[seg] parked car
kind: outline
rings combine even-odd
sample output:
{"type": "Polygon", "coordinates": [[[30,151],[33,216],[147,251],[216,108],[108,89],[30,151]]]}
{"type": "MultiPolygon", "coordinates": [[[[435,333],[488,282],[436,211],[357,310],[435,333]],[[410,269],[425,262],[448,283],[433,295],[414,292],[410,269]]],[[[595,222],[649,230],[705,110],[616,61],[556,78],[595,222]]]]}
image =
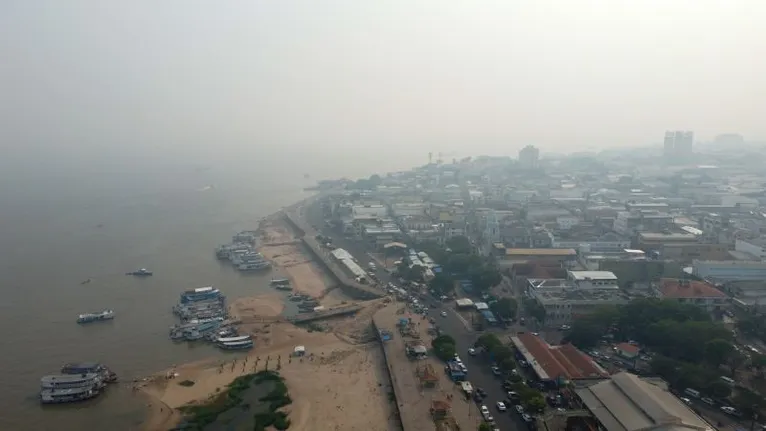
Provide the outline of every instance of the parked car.
{"type": "Polygon", "coordinates": [[[521,416],[524,421],[528,423],[532,422],[534,419],[529,415],[525,413],[524,412],[521,416]]]}
{"type": "Polygon", "coordinates": [[[522,414],[524,413],[524,409],[523,406],[519,405],[516,405],[515,407],[516,411],[520,414],[522,414]]]}
{"type": "Polygon", "coordinates": [[[507,409],[506,405],[502,401],[498,401],[496,404],[498,411],[503,412],[505,412],[507,409]]]}
{"type": "Polygon", "coordinates": [[[476,349],[472,347],[468,349],[468,354],[472,356],[475,356],[476,354],[476,349]]]}
{"type": "Polygon", "coordinates": [[[491,367],[492,372],[495,376],[499,376],[503,373],[502,372],[499,367],[495,366],[492,366],[494,367],[491,367]]]}
{"type": "Polygon", "coordinates": [[[520,397],[519,394],[514,391],[510,391],[508,392],[507,393],[507,398],[512,404],[516,404],[520,401],[520,397]]]}

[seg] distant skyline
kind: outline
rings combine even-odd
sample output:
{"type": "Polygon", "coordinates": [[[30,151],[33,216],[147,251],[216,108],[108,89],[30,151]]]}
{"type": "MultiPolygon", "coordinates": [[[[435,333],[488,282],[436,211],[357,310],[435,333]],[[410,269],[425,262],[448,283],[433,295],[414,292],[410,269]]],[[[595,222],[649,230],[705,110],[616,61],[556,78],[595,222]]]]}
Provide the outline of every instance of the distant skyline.
{"type": "Polygon", "coordinates": [[[416,151],[420,161],[428,152],[510,155],[531,143],[547,153],[661,144],[665,130],[692,130],[699,141],[711,141],[721,133],[739,133],[749,140],[765,140],[766,84],[766,3],[762,0],[661,0],[410,1],[238,1],[214,2],[187,0],[113,2],[20,0],[0,4],[0,94],[0,149],[13,152],[18,162],[39,152],[94,161],[132,151],[200,159],[223,150],[251,157],[271,152],[324,150],[353,157],[354,151],[383,152],[398,157],[416,151]]]}

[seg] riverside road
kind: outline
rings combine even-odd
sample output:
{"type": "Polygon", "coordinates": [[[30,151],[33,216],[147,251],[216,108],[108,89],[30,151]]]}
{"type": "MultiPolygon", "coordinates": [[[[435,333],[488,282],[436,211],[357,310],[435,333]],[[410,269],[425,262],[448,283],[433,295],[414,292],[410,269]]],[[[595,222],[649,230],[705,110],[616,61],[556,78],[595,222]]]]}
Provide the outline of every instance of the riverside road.
{"type": "MultiPolygon", "coordinates": [[[[486,391],[487,397],[483,402],[489,409],[496,422],[496,428],[502,430],[527,430],[528,428],[511,406],[506,412],[498,412],[496,405],[497,401],[506,401],[506,393],[502,387],[502,380],[492,374],[488,360],[480,356],[470,356],[467,351],[474,343],[480,334],[468,328],[453,308],[446,303],[442,303],[432,297],[430,303],[439,305],[430,309],[429,313],[443,333],[452,336],[456,341],[458,353],[469,370],[468,379],[475,388],[481,388],[486,391]],[[447,317],[440,317],[440,311],[446,311],[447,317]]],[[[375,262],[369,255],[369,251],[363,243],[346,238],[336,230],[326,227],[323,210],[319,201],[302,207],[302,215],[308,223],[316,228],[322,235],[332,238],[334,245],[346,250],[354,256],[362,267],[366,269],[369,262],[375,262]]],[[[390,274],[381,268],[377,274],[381,285],[385,285],[392,281],[390,274]]],[[[471,409],[471,414],[480,415],[479,404],[474,404],[471,409]]],[[[473,399],[466,401],[457,399],[453,402],[465,402],[474,403],[473,399]]]]}

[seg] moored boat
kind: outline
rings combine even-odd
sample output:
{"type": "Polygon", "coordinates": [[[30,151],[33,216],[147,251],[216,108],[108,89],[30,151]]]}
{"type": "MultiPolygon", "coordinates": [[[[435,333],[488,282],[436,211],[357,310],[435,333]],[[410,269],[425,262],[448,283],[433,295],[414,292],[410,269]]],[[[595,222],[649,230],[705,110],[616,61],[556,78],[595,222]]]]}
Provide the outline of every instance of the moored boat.
{"type": "Polygon", "coordinates": [[[100,391],[86,387],[80,387],[78,388],[56,389],[42,389],[40,393],[40,401],[44,404],[50,404],[67,403],[83,401],[94,397],[98,395],[100,391]]]}
{"type": "Polygon", "coordinates": [[[242,341],[252,340],[251,336],[249,335],[245,335],[243,336],[224,337],[218,338],[217,337],[216,342],[221,343],[241,342],[242,341]]]}
{"type": "Polygon", "coordinates": [[[114,310],[105,310],[99,313],[86,313],[78,315],[77,323],[81,324],[94,322],[99,321],[103,321],[110,320],[114,319],[115,315],[114,310]]]}
{"type": "Polygon", "coordinates": [[[126,273],[126,275],[141,276],[152,276],[153,272],[145,268],[140,268],[140,269],[130,272],[126,273]]]}
{"type": "Polygon", "coordinates": [[[107,367],[99,363],[91,362],[82,362],[80,363],[69,363],[64,365],[61,370],[61,374],[72,375],[79,375],[93,373],[98,374],[104,382],[109,383],[117,382],[117,374],[107,367]]]}
{"type": "Polygon", "coordinates": [[[51,375],[43,376],[40,381],[41,387],[43,389],[59,389],[80,388],[84,387],[94,389],[101,389],[105,384],[98,373],[87,373],[78,375],[67,374],[51,375]]]}
{"type": "Polygon", "coordinates": [[[253,340],[243,340],[245,341],[225,342],[217,344],[221,349],[228,350],[245,350],[253,348],[253,340]]]}
{"type": "Polygon", "coordinates": [[[183,304],[200,301],[219,298],[222,297],[220,290],[210,286],[205,287],[188,290],[180,294],[180,302],[183,304]]]}

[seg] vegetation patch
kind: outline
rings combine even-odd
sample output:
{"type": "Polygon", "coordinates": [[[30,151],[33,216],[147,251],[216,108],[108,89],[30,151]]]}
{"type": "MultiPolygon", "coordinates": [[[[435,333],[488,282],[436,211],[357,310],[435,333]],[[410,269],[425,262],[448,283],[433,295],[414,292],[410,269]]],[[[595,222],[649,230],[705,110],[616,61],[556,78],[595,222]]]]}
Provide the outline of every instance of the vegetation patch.
{"type": "Polygon", "coordinates": [[[226,390],[219,393],[206,404],[187,406],[181,409],[186,415],[186,421],[189,429],[214,431],[220,429],[225,429],[235,423],[237,429],[244,429],[265,430],[269,425],[281,430],[289,429],[290,422],[286,414],[277,410],[292,402],[283,379],[276,371],[261,371],[257,373],[245,375],[237,378],[228,386],[226,390]],[[263,395],[264,387],[267,392],[263,395]]]}
{"type": "Polygon", "coordinates": [[[189,387],[193,386],[195,383],[194,381],[188,380],[183,380],[178,383],[180,386],[189,387]]]}

